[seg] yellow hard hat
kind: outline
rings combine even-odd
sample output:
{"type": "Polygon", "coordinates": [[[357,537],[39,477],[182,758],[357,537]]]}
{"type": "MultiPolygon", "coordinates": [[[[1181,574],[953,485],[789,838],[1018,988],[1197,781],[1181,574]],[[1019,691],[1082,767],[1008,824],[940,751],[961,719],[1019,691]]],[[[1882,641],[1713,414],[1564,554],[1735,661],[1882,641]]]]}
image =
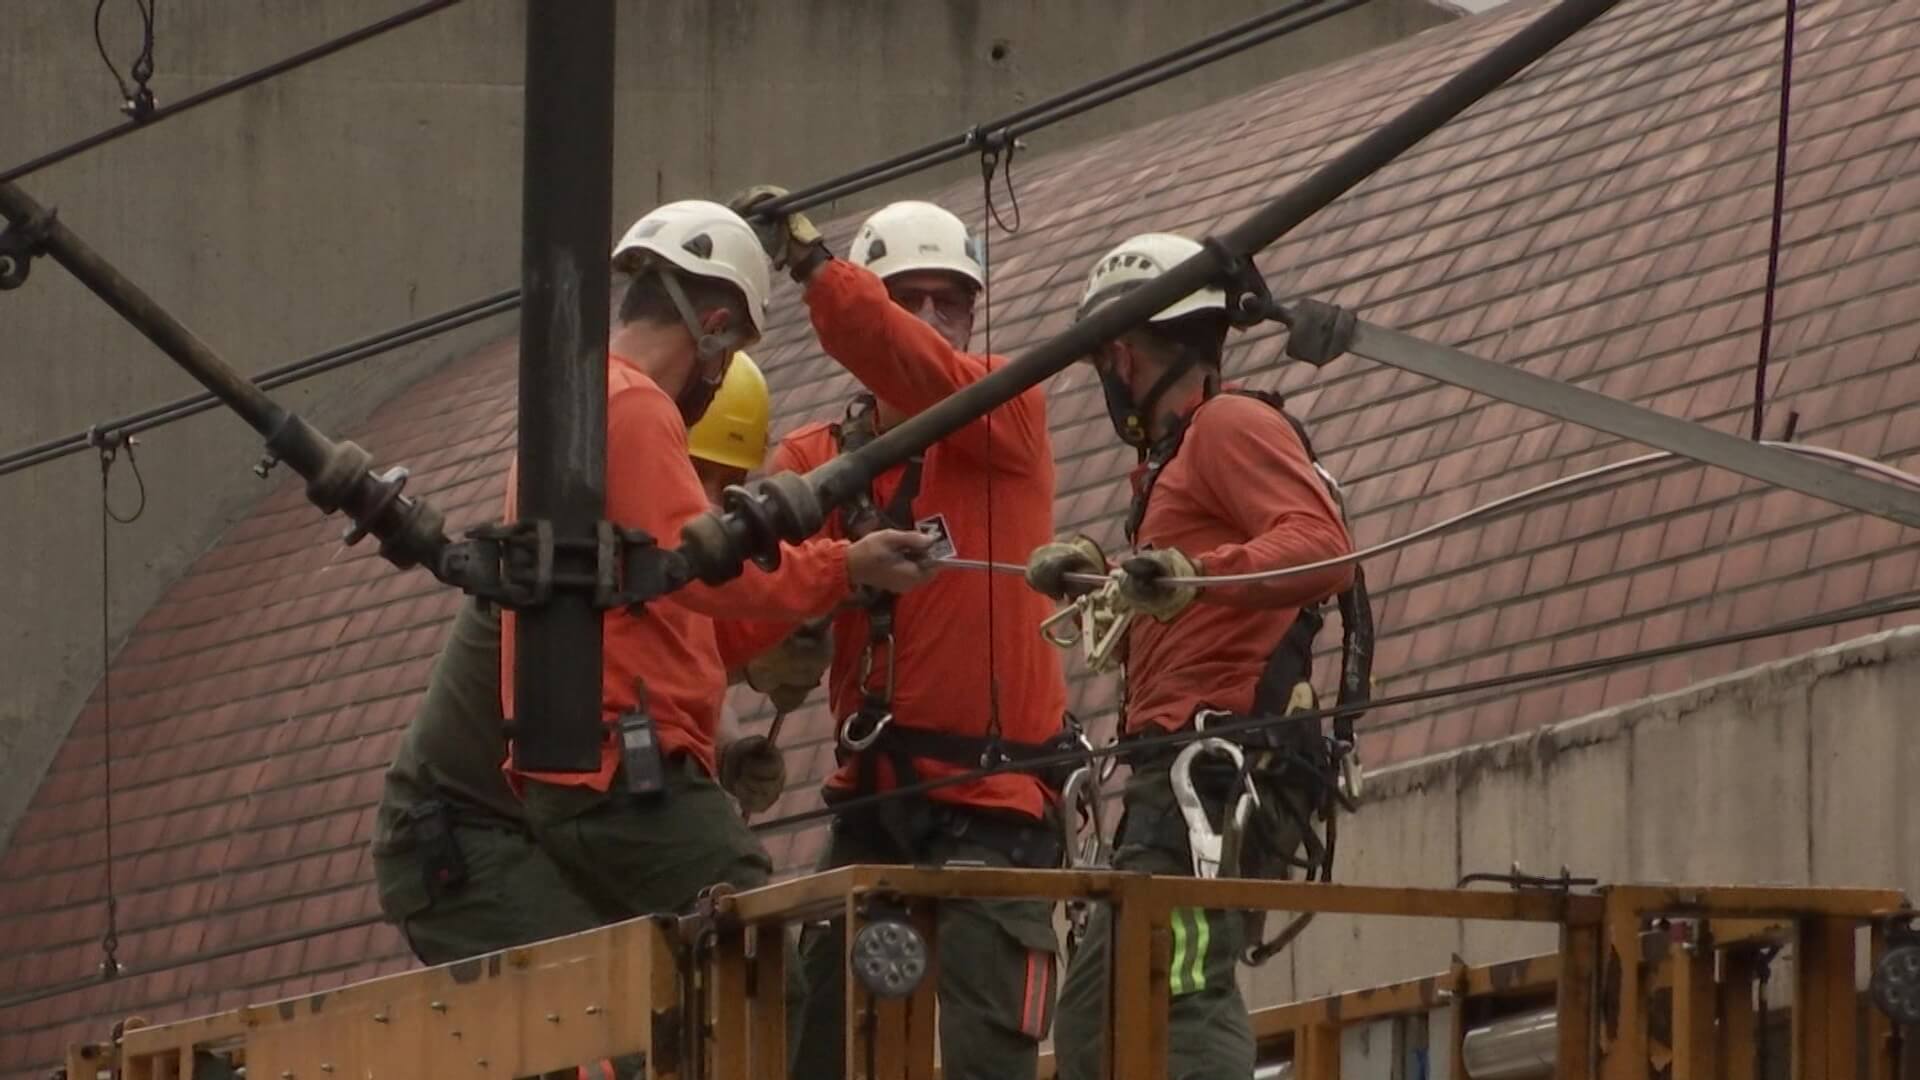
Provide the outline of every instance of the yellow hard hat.
{"type": "Polygon", "coordinates": [[[770,401],[766,380],[758,367],[745,352],[735,352],[726,375],[704,415],[689,431],[689,452],[692,456],[717,464],[751,471],[761,467],[766,453],[770,412],[770,401]]]}

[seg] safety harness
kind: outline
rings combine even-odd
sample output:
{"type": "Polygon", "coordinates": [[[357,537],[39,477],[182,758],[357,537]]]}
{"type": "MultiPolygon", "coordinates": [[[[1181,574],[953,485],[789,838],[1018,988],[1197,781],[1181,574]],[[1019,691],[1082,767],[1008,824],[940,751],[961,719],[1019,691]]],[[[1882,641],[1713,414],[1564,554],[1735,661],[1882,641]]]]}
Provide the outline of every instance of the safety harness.
{"type": "MultiPolygon", "coordinates": [[[[1330,879],[1337,836],[1336,816],[1340,808],[1352,809],[1358,796],[1359,769],[1353,728],[1370,698],[1374,627],[1362,570],[1355,566],[1353,585],[1337,597],[1343,624],[1341,672],[1331,739],[1322,735],[1316,721],[1278,726],[1230,741],[1212,737],[1200,740],[1175,761],[1175,786],[1192,833],[1196,874],[1223,873],[1284,877],[1288,867],[1301,869],[1308,881],[1330,879]],[[1198,806],[1201,790],[1227,809],[1221,826],[1215,829],[1198,806]],[[1257,844],[1258,837],[1298,836],[1305,855],[1294,856],[1289,843],[1257,844]],[[1304,801],[1276,793],[1290,790],[1308,793],[1304,801]],[[1310,817],[1324,821],[1324,833],[1314,830],[1310,817]],[[1202,845],[1197,839],[1210,835],[1213,842],[1202,845]]],[[[1313,643],[1325,621],[1318,606],[1304,608],[1266,661],[1254,693],[1253,716],[1278,717],[1315,710],[1317,703],[1310,683],[1313,643]]],[[[1191,419],[1183,421],[1145,452],[1143,473],[1124,526],[1128,543],[1135,543],[1157,480],[1180,450],[1191,419]]],[[[1286,418],[1343,515],[1345,506],[1337,483],[1321,464],[1305,428],[1287,412],[1279,394],[1234,388],[1223,392],[1259,400],[1286,418]]],[[[1202,709],[1194,720],[1202,732],[1211,720],[1233,720],[1228,714],[1202,709]]]]}
{"type": "MultiPolygon", "coordinates": [[[[868,616],[868,633],[860,663],[861,703],[838,724],[836,754],[842,765],[851,758],[856,764],[854,789],[836,796],[838,800],[871,793],[878,789],[878,763],[883,754],[893,769],[896,783],[910,785],[920,781],[913,759],[931,759],[969,770],[1056,754],[1067,744],[1061,740],[1030,744],[1006,740],[994,725],[985,735],[968,735],[896,724],[893,709],[897,625],[896,596],[881,590],[860,589],[854,600],[868,616]],[[882,678],[873,677],[882,663],[886,666],[882,678]]],[[[883,505],[870,487],[840,511],[842,532],[851,541],[883,528],[910,530],[916,527],[914,508],[922,480],[924,460],[918,454],[908,460],[898,488],[883,505]]],[[[851,402],[844,419],[829,429],[840,454],[855,450],[877,436],[874,397],[862,393],[851,402]]],[[[915,850],[930,826],[925,814],[883,814],[882,822],[904,849],[915,850]]],[[[1027,826],[1011,826],[1007,842],[1024,850],[1035,846],[1027,826]]],[[[1041,780],[1057,791],[1065,778],[1038,773],[1041,780]]],[[[1030,851],[1027,855],[1049,865],[1058,859],[1057,851],[1052,855],[1030,851]]],[[[993,828],[991,823],[974,822],[976,835],[993,828]]]]}

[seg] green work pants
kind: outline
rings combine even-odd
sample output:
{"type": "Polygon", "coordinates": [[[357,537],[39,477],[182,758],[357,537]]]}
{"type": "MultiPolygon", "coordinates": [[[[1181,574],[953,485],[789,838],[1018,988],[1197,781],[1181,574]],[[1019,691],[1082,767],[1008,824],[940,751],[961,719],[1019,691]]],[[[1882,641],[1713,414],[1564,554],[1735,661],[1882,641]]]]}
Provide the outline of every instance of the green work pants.
{"type": "Polygon", "coordinates": [[[611,920],[596,910],[528,833],[513,829],[456,825],[452,831],[468,873],[466,883],[448,890],[430,889],[419,852],[410,848],[403,832],[387,850],[375,850],[373,864],[382,911],[400,929],[420,961],[434,966],[505,948],[587,930],[611,920]]]}
{"type": "MultiPolygon", "coordinates": [[[[1052,1021],[1057,943],[1049,904],[1037,901],[993,900],[941,903],[936,931],[941,1069],[946,1080],[1032,1080],[1037,1071],[1038,1048],[1052,1021]]],[[[847,949],[844,919],[809,924],[803,931],[800,949],[806,995],[792,1050],[794,1080],[837,1080],[845,1075],[847,949]]],[[[878,829],[855,831],[837,819],[819,870],[854,864],[946,865],[953,862],[1004,868],[1012,863],[1004,852],[947,831],[937,832],[917,858],[903,857],[892,840],[878,829]]]]}
{"type": "MultiPolygon", "coordinates": [[[[1236,965],[1246,945],[1245,918],[1241,912],[1196,908],[1174,910],[1171,921],[1170,998],[1167,1035],[1169,1080],[1247,1080],[1255,1067],[1255,1046],[1246,1007],[1236,981],[1236,965]]],[[[1090,914],[1087,932],[1071,960],[1061,989],[1055,1049],[1059,1080],[1102,1080],[1102,1052],[1106,1041],[1113,944],[1111,908],[1097,903],[1090,914]]],[[[1137,767],[1126,785],[1114,859],[1115,869],[1161,875],[1192,876],[1186,823],[1173,794],[1167,760],[1137,767]]]]}

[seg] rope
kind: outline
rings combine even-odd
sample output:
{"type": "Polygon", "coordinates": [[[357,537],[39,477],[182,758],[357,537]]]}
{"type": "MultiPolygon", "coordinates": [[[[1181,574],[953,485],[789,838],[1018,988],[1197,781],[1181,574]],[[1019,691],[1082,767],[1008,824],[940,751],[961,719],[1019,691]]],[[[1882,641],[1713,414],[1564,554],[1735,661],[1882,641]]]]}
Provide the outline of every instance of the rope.
{"type": "Polygon", "coordinates": [[[111,590],[110,523],[131,524],[142,515],[146,506],[146,492],[133,451],[134,441],[122,433],[94,433],[94,443],[99,450],[100,480],[100,637],[102,664],[102,756],[103,772],[105,908],[106,928],[100,942],[103,954],[100,969],[102,979],[116,978],[125,971],[116,954],[119,946],[117,892],[114,885],[113,824],[111,646],[110,612],[111,590]],[[125,517],[111,509],[110,475],[120,449],[124,448],[139,485],[139,504],[125,517]]]}
{"type": "Polygon", "coordinates": [[[1785,188],[1788,172],[1789,120],[1797,0],[1786,0],[1786,6],[1773,197],[1759,352],[1756,366],[1751,436],[1756,443],[1762,439],[1765,402],[1783,230],[1785,188]]]}

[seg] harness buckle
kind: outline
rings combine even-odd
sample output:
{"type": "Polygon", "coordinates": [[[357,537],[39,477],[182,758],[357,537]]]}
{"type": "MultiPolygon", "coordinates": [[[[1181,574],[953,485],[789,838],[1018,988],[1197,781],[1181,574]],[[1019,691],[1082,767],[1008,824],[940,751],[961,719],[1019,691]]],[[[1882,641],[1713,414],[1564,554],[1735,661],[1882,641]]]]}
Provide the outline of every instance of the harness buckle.
{"type": "Polygon", "coordinates": [[[856,753],[862,752],[873,746],[894,720],[891,710],[876,712],[862,706],[842,721],[836,734],[836,741],[846,750],[856,753]]]}
{"type": "Polygon", "coordinates": [[[1363,794],[1365,769],[1355,744],[1341,740],[1335,740],[1331,746],[1338,765],[1338,775],[1336,783],[1337,794],[1344,808],[1349,812],[1355,811],[1363,794]]]}

